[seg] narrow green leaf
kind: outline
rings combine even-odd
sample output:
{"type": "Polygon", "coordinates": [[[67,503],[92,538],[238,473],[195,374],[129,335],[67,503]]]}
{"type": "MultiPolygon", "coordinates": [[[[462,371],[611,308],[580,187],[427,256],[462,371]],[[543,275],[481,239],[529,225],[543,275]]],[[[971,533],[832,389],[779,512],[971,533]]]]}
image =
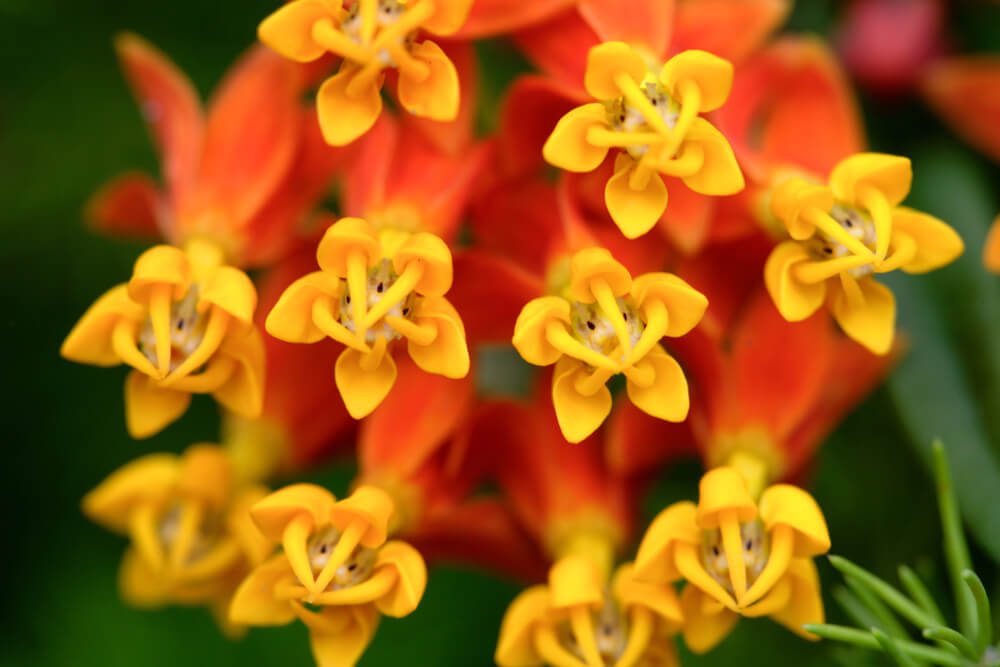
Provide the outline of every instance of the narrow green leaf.
{"type": "Polygon", "coordinates": [[[898,570],[899,577],[911,598],[932,617],[936,620],[938,625],[945,625],[946,622],[936,602],[917,574],[910,568],[905,565],[901,565],[898,570]]]}
{"type": "Polygon", "coordinates": [[[853,623],[861,627],[869,627],[878,623],[877,619],[870,609],[864,605],[858,597],[850,590],[844,587],[838,586],[832,590],[831,594],[838,604],[844,611],[853,623]]]}
{"type": "Polygon", "coordinates": [[[980,654],[966,636],[950,628],[939,626],[924,629],[922,634],[926,638],[935,641],[945,642],[953,646],[963,655],[970,660],[974,662],[978,661],[980,654]]]}
{"type": "Polygon", "coordinates": [[[829,559],[832,565],[839,570],[846,576],[854,577],[867,587],[897,612],[916,626],[921,628],[936,625],[933,618],[920,607],[892,586],[880,578],[848,560],[840,556],[830,555],[829,559]]]}
{"type": "Polygon", "coordinates": [[[962,572],[971,568],[970,557],[955,497],[953,484],[946,452],[940,441],[935,441],[932,446],[933,458],[933,467],[937,490],[945,554],[948,565],[958,617],[958,625],[963,634],[970,637],[975,634],[976,602],[962,578],[962,572]]]}
{"type": "Polygon", "coordinates": [[[975,601],[976,613],[976,646],[980,656],[991,643],[993,634],[992,617],[989,600],[984,586],[980,578],[972,570],[968,569],[961,572],[961,577],[975,601]]]}
{"type": "MultiPolygon", "coordinates": [[[[879,650],[881,646],[873,635],[869,632],[843,626],[828,624],[808,624],[803,626],[805,630],[825,639],[843,642],[868,649],[879,650]]],[[[960,667],[964,664],[958,654],[941,649],[927,646],[908,640],[898,640],[896,644],[898,648],[909,656],[921,658],[935,664],[951,667],[960,667]]]]}
{"type": "Polygon", "coordinates": [[[857,597],[872,614],[875,618],[875,622],[865,624],[865,627],[878,627],[891,637],[898,638],[904,638],[908,636],[906,630],[885,604],[863,583],[854,576],[847,575],[845,580],[857,597]]]}
{"type": "Polygon", "coordinates": [[[916,667],[916,663],[903,652],[892,638],[878,628],[872,628],[871,632],[882,649],[901,667],[916,667]]]}

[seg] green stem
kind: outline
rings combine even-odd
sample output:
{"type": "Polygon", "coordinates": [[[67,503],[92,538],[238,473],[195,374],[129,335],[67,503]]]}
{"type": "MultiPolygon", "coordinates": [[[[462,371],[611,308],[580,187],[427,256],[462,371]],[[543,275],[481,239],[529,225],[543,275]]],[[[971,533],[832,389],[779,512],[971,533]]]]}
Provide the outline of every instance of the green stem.
{"type": "MultiPolygon", "coordinates": [[[[805,630],[826,639],[843,642],[871,650],[880,650],[881,646],[876,638],[869,632],[843,626],[824,624],[808,624],[803,626],[805,630]]],[[[926,660],[932,663],[949,667],[962,667],[963,663],[962,659],[955,653],[941,649],[927,646],[908,640],[899,640],[894,643],[906,655],[926,660]]]]}
{"type": "Polygon", "coordinates": [[[964,570],[971,569],[971,564],[968,547],[962,527],[958,506],[955,497],[947,457],[941,441],[935,441],[932,446],[934,475],[937,487],[944,542],[944,548],[955,599],[959,628],[964,635],[973,637],[975,620],[976,604],[972,594],[964,583],[961,575],[964,570]]]}
{"type": "Polygon", "coordinates": [[[937,625],[946,625],[944,617],[932,596],[919,577],[912,569],[905,565],[901,565],[898,571],[899,577],[911,598],[932,617],[937,621],[937,625]]]}
{"type": "Polygon", "coordinates": [[[828,557],[832,565],[839,570],[846,576],[854,577],[882,599],[899,614],[918,627],[922,628],[937,625],[933,617],[892,586],[880,578],[843,557],[832,555],[828,557]]]}

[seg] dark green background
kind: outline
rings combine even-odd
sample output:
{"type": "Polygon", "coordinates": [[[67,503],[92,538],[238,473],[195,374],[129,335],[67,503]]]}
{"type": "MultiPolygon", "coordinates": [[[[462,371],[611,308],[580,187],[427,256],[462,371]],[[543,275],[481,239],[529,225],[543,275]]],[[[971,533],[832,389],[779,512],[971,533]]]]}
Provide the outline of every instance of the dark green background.
{"type": "MultiPolygon", "coordinates": [[[[119,604],[114,581],[123,541],[84,521],[78,499],[111,471],[142,453],[179,450],[189,443],[216,437],[216,416],[210,401],[200,400],[182,421],[150,441],[132,442],[123,431],[122,370],[107,371],[61,362],[57,353],[62,338],[97,294],[126,277],[139,247],[93,236],[81,225],[81,205],[101,182],[127,168],[157,169],[150,143],[114,58],[110,40],[117,30],[134,29],[167,52],[206,94],[235,56],[252,39],[256,23],[275,6],[272,0],[174,0],[170,2],[0,0],[0,330],[4,367],[0,535],[4,576],[0,591],[0,663],[23,665],[310,665],[305,632],[300,626],[256,630],[237,644],[222,638],[204,610],[135,611],[119,604]]],[[[1000,487],[991,487],[998,441],[1000,282],[979,269],[981,242],[997,202],[998,169],[960,145],[913,99],[891,105],[865,102],[874,147],[914,156],[917,179],[912,202],[958,225],[970,249],[962,262],[930,277],[898,280],[902,324],[911,331],[914,349],[889,386],[879,391],[847,421],[821,452],[813,489],[828,517],[836,551],[892,578],[896,562],[908,561],[936,582],[942,582],[936,512],[930,484],[917,456],[935,434],[950,435],[949,451],[963,462],[959,485],[983,493],[988,502],[966,503],[982,533],[1000,540],[1000,524],[995,523],[1000,487]]],[[[385,622],[362,665],[490,665],[499,621],[519,585],[461,569],[435,569],[424,602],[410,619],[385,622]]],[[[685,659],[685,665],[862,665],[871,658],[831,645],[805,643],[766,621],[743,621],[734,635],[709,657],[685,659]]],[[[954,30],[971,49],[1000,50],[997,11],[966,2],[954,20],[954,30]]],[[[690,463],[666,472],[646,506],[649,516],[673,498],[694,496],[699,467],[690,463]]],[[[831,3],[803,0],[792,21],[793,28],[824,29],[832,16],[831,3]]],[[[502,44],[481,50],[495,90],[518,62],[502,44]]],[[[316,472],[315,478],[342,492],[351,473],[347,468],[316,472]]],[[[984,552],[975,556],[989,587],[995,571],[984,552]]],[[[820,564],[828,585],[837,580],[827,563],[820,564]]]]}

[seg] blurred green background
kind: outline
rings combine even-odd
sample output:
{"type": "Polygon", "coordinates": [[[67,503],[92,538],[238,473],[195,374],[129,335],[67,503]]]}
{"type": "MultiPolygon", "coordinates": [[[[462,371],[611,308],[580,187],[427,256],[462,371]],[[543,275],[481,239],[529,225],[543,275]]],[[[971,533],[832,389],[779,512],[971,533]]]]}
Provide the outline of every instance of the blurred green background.
{"type": "MultiPolygon", "coordinates": [[[[118,466],[148,451],[173,451],[217,436],[214,406],[201,399],[181,422],[149,441],[133,442],[125,435],[122,408],[123,371],[107,371],[65,363],[57,357],[60,340],[99,293],[127,276],[139,247],[93,236],[82,226],[80,210],[87,197],[106,179],[129,167],[156,171],[153,152],[133,100],[120,75],[111,46],[113,33],[126,28],[142,34],[169,54],[206,94],[253,36],[257,21],[274,8],[274,0],[174,0],[166,4],[117,0],[0,0],[0,264],[3,268],[0,325],[5,362],[3,462],[0,471],[4,581],[0,598],[0,665],[310,665],[304,628],[258,629],[236,644],[221,637],[205,610],[134,611],[119,604],[114,580],[124,541],[85,522],[79,510],[80,497],[118,466]]],[[[946,437],[968,522],[985,548],[975,550],[975,561],[990,589],[996,591],[994,559],[1000,559],[1000,341],[1000,279],[983,273],[978,259],[987,226],[998,209],[999,169],[957,142],[915,99],[889,104],[864,101],[873,148],[913,156],[917,181],[910,202],[955,224],[969,248],[962,261],[931,276],[893,281],[913,350],[888,383],[844,423],[819,456],[812,488],[827,515],[836,551],[894,580],[896,563],[910,562],[945,596],[936,509],[931,484],[920,459],[934,435],[946,437]]],[[[424,602],[410,619],[385,622],[362,665],[489,665],[502,612],[520,586],[459,567],[435,569],[424,602]]],[[[881,665],[877,658],[833,645],[806,643],[764,620],[742,622],[732,637],[708,657],[685,657],[684,665],[881,665]]],[[[976,51],[1000,50],[1000,20],[995,7],[966,2],[957,7],[952,26],[962,44],[976,51]]],[[[686,463],[666,472],[645,506],[649,516],[673,498],[694,496],[699,467],[686,463]]],[[[801,0],[788,29],[827,31],[836,3],[801,0]]],[[[481,51],[493,85],[502,84],[510,52],[500,44],[481,51]]],[[[342,493],[352,472],[344,467],[317,471],[313,478],[342,493]]],[[[825,562],[820,564],[827,590],[839,580],[825,562]]],[[[830,616],[841,618],[827,596],[830,616]]]]}

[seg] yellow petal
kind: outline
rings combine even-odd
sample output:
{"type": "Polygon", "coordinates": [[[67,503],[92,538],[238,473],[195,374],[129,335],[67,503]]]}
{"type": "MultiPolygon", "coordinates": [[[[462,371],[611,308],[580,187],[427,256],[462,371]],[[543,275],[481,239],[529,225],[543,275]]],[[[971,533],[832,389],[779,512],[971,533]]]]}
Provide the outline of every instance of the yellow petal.
{"type": "Polygon", "coordinates": [[[258,418],[262,412],[265,382],[265,354],[263,341],[257,329],[251,329],[246,335],[228,340],[219,355],[220,360],[224,358],[235,360],[235,367],[221,386],[212,392],[214,398],[232,412],[248,418],[258,418]]]}
{"type": "Polygon", "coordinates": [[[145,310],[129,298],[126,285],[122,284],[113,288],[100,297],[84,314],[71,331],[63,343],[60,352],[63,357],[71,361],[102,366],[112,366],[123,363],[112,347],[112,333],[117,323],[122,319],[140,322],[145,318],[145,310]]]}
{"type": "Polygon", "coordinates": [[[811,257],[802,245],[794,241],[786,241],[774,248],[767,260],[765,267],[765,284],[775,305],[785,319],[792,322],[804,320],[812,315],[823,305],[827,291],[826,282],[805,283],[797,279],[794,269],[798,263],[811,261],[811,257]]]}
{"type": "Polygon", "coordinates": [[[401,541],[395,540],[387,543],[379,550],[375,569],[391,569],[397,573],[396,585],[385,596],[375,601],[376,606],[383,614],[394,617],[406,616],[415,610],[419,604],[426,588],[427,576],[426,564],[418,551],[410,545],[401,541]]]}
{"type": "Polygon", "coordinates": [[[723,105],[728,97],[732,86],[734,69],[730,62],[711,53],[699,50],[686,50],[670,58],[664,65],[658,78],[674,99],[681,99],[684,86],[692,83],[699,89],[701,101],[698,111],[705,112],[714,111],[723,105]]]}
{"type": "Polygon", "coordinates": [[[373,226],[364,219],[353,217],[343,217],[327,229],[317,248],[317,260],[321,269],[337,277],[346,279],[348,275],[348,261],[350,256],[357,253],[363,257],[366,266],[373,266],[378,260],[381,254],[380,245],[373,226]]]}
{"type": "Polygon", "coordinates": [[[660,512],[650,524],[645,533],[638,549],[633,572],[637,579],[654,583],[666,583],[675,581],[681,576],[675,565],[674,551],[678,543],[700,544],[702,535],[701,530],[697,523],[695,503],[685,501],[672,504],[660,512]]]}
{"type": "Polygon", "coordinates": [[[322,632],[316,629],[310,630],[310,643],[314,658],[318,667],[354,667],[361,658],[371,641],[378,626],[379,618],[370,605],[343,608],[337,607],[325,608],[320,614],[328,624],[337,628],[336,632],[322,632]]]}
{"type": "Polygon", "coordinates": [[[239,491],[226,517],[226,524],[228,532],[239,545],[242,552],[250,565],[254,567],[264,562],[274,551],[275,542],[262,533],[253,520],[250,509],[266,497],[269,493],[268,488],[261,486],[251,486],[239,491]]]}
{"type": "Polygon", "coordinates": [[[216,306],[247,326],[252,325],[257,302],[257,293],[253,283],[247,274],[240,270],[229,266],[222,266],[213,271],[207,280],[203,283],[199,297],[199,304],[207,303],[216,306]]]}
{"type": "Polygon", "coordinates": [[[780,182],[774,187],[771,199],[771,213],[783,222],[790,236],[797,240],[805,240],[815,233],[815,224],[805,219],[804,212],[812,209],[827,212],[834,206],[834,194],[828,186],[814,183],[801,177],[794,177],[780,182]]]}
{"type": "Polygon", "coordinates": [[[317,271],[298,279],[286,288],[268,315],[264,326],[269,334],[286,342],[305,343],[312,343],[323,339],[325,335],[313,322],[312,313],[313,305],[316,300],[326,297],[336,300],[339,296],[340,282],[336,276],[317,271]]]}
{"type": "Polygon", "coordinates": [[[338,357],[335,368],[335,381],[349,414],[356,419],[360,419],[371,413],[384,399],[393,386],[397,374],[396,365],[390,354],[384,354],[378,366],[371,370],[366,370],[362,364],[365,355],[353,349],[345,349],[338,357]]]}
{"type": "Polygon", "coordinates": [[[317,59],[325,53],[325,48],[317,43],[313,37],[313,25],[321,19],[332,19],[336,16],[323,0],[295,0],[284,5],[262,21],[258,27],[259,40],[286,58],[299,62],[309,62],[317,59]]]}
{"type": "Polygon", "coordinates": [[[662,302],[666,307],[669,317],[666,335],[672,337],[683,336],[694,328],[701,320],[708,306],[708,299],[682,279],[674,274],[657,272],[645,274],[636,278],[632,285],[631,294],[640,310],[654,300],[662,302]]]}
{"type": "Polygon", "coordinates": [[[690,404],[688,385],[682,369],[677,361],[663,350],[658,344],[642,359],[635,364],[635,369],[641,373],[651,373],[653,380],[648,386],[637,384],[630,376],[626,386],[628,396],[634,405],[652,416],[671,422],[681,422],[686,418],[690,404]]]}
{"type": "Polygon", "coordinates": [[[254,569],[238,587],[230,604],[229,619],[234,623],[249,625],[266,626],[284,625],[294,620],[295,616],[293,609],[288,600],[282,600],[275,597],[275,588],[280,582],[295,580],[286,556],[279,554],[254,569]]]}
{"type": "Polygon", "coordinates": [[[602,604],[604,595],[604,585],[600,571],[591,558],[583,556],[573,555],[561,558],[551,567],[548,577],[550,596],[550,604],[553,609],[568,610],[580,606],[597,607],[602,604]]]}
{"type": "Polygon", "coordinates": [[[627,238],[636,238],[648,232],[658,221],[667,207],[668,193],[661,177],[655,173],[651,173],[641,189],[633,189],[632,184],[632,174],[639,164],[626,153],[620,153],[616,159],[614,173],[605,185],[605,203],[613,220],[627,238]]]}
{"type": "Polygon", "coordinates": [[[830,185],[835,196],[839,199],[854,205],[859,205],[858,190],[866,186],[873,187],[884,195],[891,207],[901,203],[910,190],[912,179],[912,167],[909,159],[905,157],[875,153],[860,153],[846,158],[836,165],[830,174],[830,185]]]}
{"type": "Polygon", "coordinates": [[[584,364],[574,359],[563,357],[557,362],[554,370],[552,382],[552,398],[558,422],[563,435],[567,441],[574,443],[580,442],[597,430],[611,412],[612,398],[610,391],[603,385],[591,395],[583,395],[576,389],[577,382],[587,378],[590,373],[584,364]]]}
{"type": "Polygon", "coordinates": [[[798,487],[784,484],[768,487],[761,496],[759,506],[761,520],[769,533],[778,525],[787,525],[795,531],[794,557],[811,557],[826,553],[830,547],[830,538],[826,522],[821,510],[811,495],[798,487]]]}
{"type": "Polygon", "coordinates": [[[713,469],[704,474],[699,484],[698,525],[707,530],[718,528],[722,517],[727,513],[734,512],[741,523],[753,520],[757,515],[757,507],[747,488],[746,480],[733,468],[723,466],[713,469]]]}
{"type": "Polygon", "coordinates": [[[358,71],[358,67],[345,62],[338,73],[324,82],[317,93],[317,106],[318,118],[325,141],[332,146],[343,146],[349,144],[367,132],[372,127],[382,111],[381,84],[379,79],[363,89],[355,98],[347,94],[348,86],[358,71]]]}
{"type": "Polygon", "coordinates": [[[125,553],[118,570],[118,583],[120,595],[125,603],[131,606],[142,608],[155,608],[168,602],[167,588],[168,582],[164,580],[161,572],[152,571],[145,559],[133,548],[128,548],[125,553]]]}
{"type": "Polygon", "coordinates": [[[622,96],[615,79],[623,75],[639,85],[645,77],[648,68],[642,57],[625,42],[615,41],[600,44],[591,48],[588,54],[584,85],[588,93],[597,100],[611,100],[622,96]]]}
{"type": "Polygon", "coordinates": [[[175,297],[183,297],[191,278],[191,267],[187,256],[181,249],[166,245],[157,245],[143,252],[135,262],[132,276],[128,284],[128,292],[131,299],[140,304],[148,304],[152,287],[165,284],[172,287],[175,297]]]}
{"type": "Polygon", "coordinates": [[[547,586],[539,585],[526,589],[517,596],[507,609],[502,620],[498,642],[495,654],[495,660],[500,667],[523,667],[527,665],[537,665],[543,662],[535,647],[534,631],[537,624],[545,620],[549,609],[549,592],[547,586]]]}
{"type": "Polygon", "coordinates": [[[638,605],[650,609],[660,619],[660,626],[663,631],[670,632],[678,630],[684,622],[683,613],[676,591],[672,586],[642,581],[635,578],[634,566],[629,562],[620,566],[616,572],[612,586],[612,593],[625,610],[638,605]]]}
{"type": "Polygon", "coordinates": [[[319,527],[328,524],[336,501],[334,495],[324,488],[313,484],[301,483],[287,486],[270,494],[252,507],[250,511],[252,519],[262,533],[274,542],[281,542],[287,526],[300,517],[307,517],[310,527],[319,527]]]}
{"type": "Polygon", "coordinates": [[[856,282],[860,292],[860,299],[850,298],[843,288],[838,286],[832,301],[832,309],[835,319],[847,335],[876,354],[881,355],[887,354],[892,345],[895,328],[895,299],[891,290],[869,276],[856,282]]]}
{"type": "Polygon", "coordinates": [[[512,344],[526,362],[540,366],[545,366],[553,364],[562,357],[562,353],[547,341],[546,330],[550,322],[557,321],[569,324],[571,320],[569,303],[562,298],[551,296],[535,298],[523,307],[516,321],[512,344]]]}
{"type": "Polygon", "coordinates": [[[228,501],[231,493],[232,469],[227,454],[217,445],[203,443],[190,446],[184,453],[180,461],[180,471],[177,482],[177,492],[187,498],[195,498],[215,510],[221,510],[228,501]]]}
{"type": "Polygon", "coordinates": [[[543,156],[548,163],[564,170],[579,173],[593,171],[602,163],[608,152],[608,147],[596,146],[588,143],[587,134],[591,127],[608,127],[607,111],[601,103],[591,103],[574,108],[563,116],[558,122],[543,146],[543,156]]]}
{"type": "Polygon", "coordinates": [[[425,20],[421,27],[427,31],[439,35],[450,35],[458,31],[464,25],[474,0],[434,0],[434,12],[431,17],[425,20]]]}
{"type": "Polygon", "coordinates": [[[418,44],[409,51],[415,58],[428,66],[430,73],[426,78],[417,79],[409,75],[406,70],[400,68],[397,92],[400,103],[406,110],[415,115],[437,121],[448,122],[453,121],[457,117],[460,97],[459,79],[455,66],[441,48],[433,42],[428,40],[418,44]]]}
{"type": "Polygon", "coordinates": [[[392,498],[384,491],[374,486],[362,485],[346,498],[336,503],[331,510],[331,521],[340,531],[345,531],[350,524],[359,521],[364,524],[364,530],[357,541],[366,548],[377,548],[385,542],[388,531],[389,520],[395,510],[392,498]]]}
{"type": "Polygon", "coordinates": [[[737,614],[717,604],[705,604],[714,601],[696,587],[688,583],[681,594],[681,604],[684,616],[683,636],[686,645],[693,653],[700,654],[708,652],[729,634],[739,619],[737,614]]]}
{"type": "Polygon", "coordinates": [[[442,239],[431,233],[422,232],[411,235],[392,256],[394,268],[399,275],[403,274],[411,262],[418,262],[422,268],[421,278],[414,289],[419,294],[433,296],[442,296],[451,288],[453,277],[452,255],[447,245],[442,239]]]}
{"type": "Polygon", "coordinates": [[[145,438],[154,435],[182,416],[189,406],[191,397],[189,393],[160,388],[156,381],[137,371],[131,371],[126,379],[125,392],[126,423],[129,434],[135,438],[145,438]]]}
{"type": "Polygon", "coordinates": [[[901,267],[904,272],[916,274],[928,272],[946,265],[958,258],[964,250],[964,242],[954,229],[943,221],[931,215],[906,207],[896,207],[892,214],[893,234],[900,232],[907,234],[916,242],[917,254],[913,260],[901,267]]]}
{"type": "Polygon", "coordinates": [[[699,147],[703,152],[703,164],[695,174],[682,178],[686,186],[697,193],[715,196],[722,196],[736,194],[744,189],[745,181],[730,144],[723,134],[708,121],[701,118],[695,118],[685,138],[684,143],[699,147]]]}
{"type": "Polygon", "coordinates": [[[150,503],[159,504],[169,493],[179,476],[180,468],[177,456],[170,454],[151,454],[139,458],[118,469],[84,497],[82,507],[84,514],[90,519],[111,530],[122,533],[127,532],[131,510],[138,505],[150,503]]]}
{"type": "Polygon", "coordinates": [[[791,583],[792,592],[790,601],[782,610],[771,614],[771,618],[804,638],[816,641],[820,638],[805,631],[802,626],[806,624],[820,624],[825,622],[825,617],[818,574],[814,563],[808,559],[795,559],[790,564],[785,579],[791,583]]]}
{"type": "Polygon", "coordinates": [[[1000,215],[994,221],[990,229],[984,244],[983,253],[983,262],[985,267],[990,271],[996,273],[1000,273],[1000,215]]]}
{"type": "Polygon", "coordinates": [[[421,345],[412,340],[408,340],[408,353],[417,365],[426,372],[436,374],[455,379],[463,378],[468,375],[470,364],[469,352],[460,315],[448,301],[441,297],[422,297],[417,303],[413,316],[415,322],[422,325],[428,324],[434,327],[437,332],[432,342],[427,345],[421,345]]]}
{"type": "Polygon", "coordinates": [[[615,296],[625,296],[629,291],[632,284],[631,276],[626,268],[612,256],[608,250],[598,247],[582,249],[572,256],[570,264],[570,281],[569,290],[572,299],[585,303],[594,303],[596,298],[593,292],[592,283],[597,280],[605,282],[615,296]]]}

